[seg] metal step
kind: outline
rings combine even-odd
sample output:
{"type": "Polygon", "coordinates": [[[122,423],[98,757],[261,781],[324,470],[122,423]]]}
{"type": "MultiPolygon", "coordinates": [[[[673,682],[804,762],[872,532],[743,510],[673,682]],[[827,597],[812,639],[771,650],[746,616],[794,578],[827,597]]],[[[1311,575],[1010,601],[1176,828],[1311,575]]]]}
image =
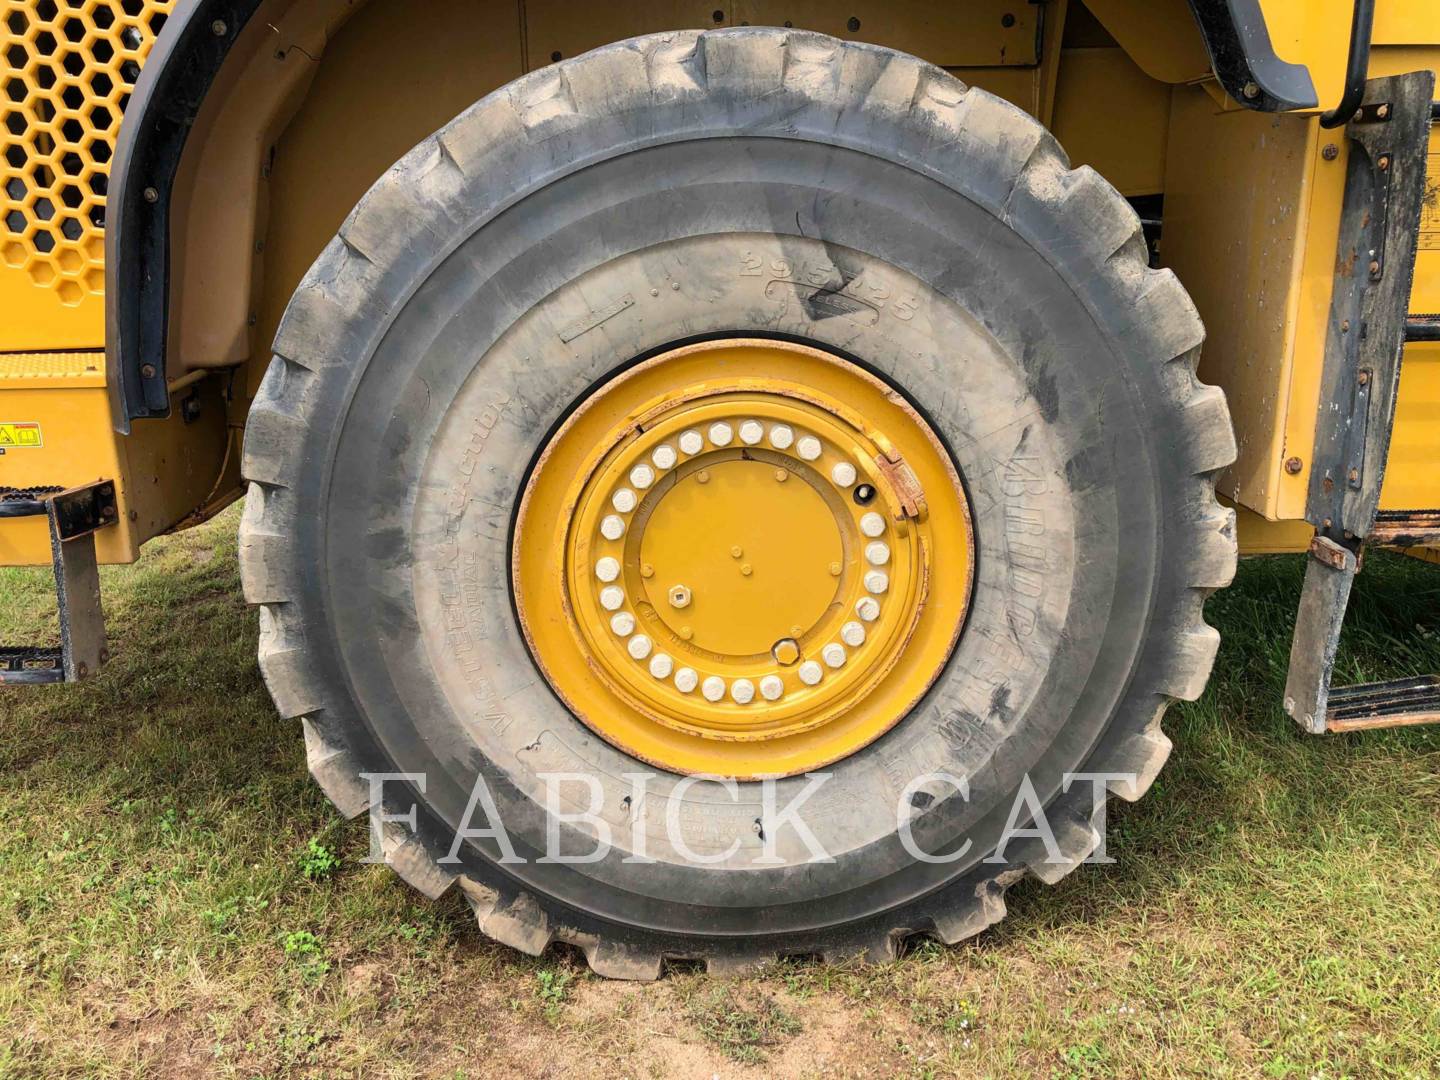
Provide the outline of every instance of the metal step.
{"type": "Polygon", "coordinates": [[[64,650],[60,647],[10,646],[0,646],[0,684],[38,684],[64,682],[64,650]]]}
{"type": "Polygon", "coordinates": [[[1440,675],[1428,675],[1416,677],[1330,688],[1326,726],[1329,731],[1343,731],[1426,723],[1440,721],[1440,675]]]}
{"type": "Polygon", "coordinates": [[[0,487],[0,528],[10,527],[4,519],[44,515],[48,519],[61,639],[61,646],[0,646],[0,684],[38,684],[79,681],[96,672],[108,660],[94,534],[104,528],[113,527],[118,520],[115,483],[107,480],[65,490],[48,487],[18,489],[0,487]]]}
{"type": "Polygon", "coordinates": [[[1367,539],[1373,543],[1385,546],[1406,548],[1440,543],[1440,509],[1420,509],[1416,510],[1382,510],[1378,512],[1375,524],[1367,539]]]}

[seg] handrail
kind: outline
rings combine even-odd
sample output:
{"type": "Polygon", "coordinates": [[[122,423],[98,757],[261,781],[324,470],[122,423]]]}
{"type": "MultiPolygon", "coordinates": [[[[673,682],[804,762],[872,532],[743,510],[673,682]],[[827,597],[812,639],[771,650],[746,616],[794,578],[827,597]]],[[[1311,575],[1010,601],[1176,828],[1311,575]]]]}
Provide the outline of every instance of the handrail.
{"type": "Polygon", "coordinates": [[[1321,115],[1320,124],[1322,128],[1336,128],[1348,123],[1359,109],[1364,93],[1369,64],[1374,14],[1374,0],[1355,0],[1352,21],[1344,91],[1340,102],[1335,109],[1326,112],[1321,115]]]}

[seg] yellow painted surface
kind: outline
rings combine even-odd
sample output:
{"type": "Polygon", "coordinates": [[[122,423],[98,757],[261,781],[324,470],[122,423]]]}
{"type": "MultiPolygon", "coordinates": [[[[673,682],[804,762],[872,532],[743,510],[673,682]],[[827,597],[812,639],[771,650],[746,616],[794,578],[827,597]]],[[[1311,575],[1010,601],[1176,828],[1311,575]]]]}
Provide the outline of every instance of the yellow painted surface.
{"type": "Polygon", "coordinates": [[[1164,190],[1166,154],[1171,104],[1171,88],[1148,77],[1122,49],[1114,48],[1063,49],[1059,66],[1052,129],[1075,165],[1088,164],[1100,171],[1121,193],[1130,196],[1159,193],[1164,190]],[[1124,102],[1122,119],[1110,108],[1096,106],[1102,102],[1124,102]]]}
{"type": "MultiPolygon", "coordinates": [[[[256,355],[264,356],[297,283],[358,200],[382,173],[408,150],[492,90],[523,73],[520,7],[517,3],[455,4],[450,0],[378,0],[359,9],[329,43],[303,107],[275,144],[269,179],[271,195],[265,224],[263,277],[258,289],[257,320],[251,341],[256,355]],[[432,32],[436,25],[446,26],[443,35],[432,32]]],[[[264,374],[264,363],[251,363],[247,374],[252,395],[264,374]]]]}
{"type": "MultiPolygon", "coordinates": [[[[1318,259],[1329,273],[1337,237],[1335,216],[1317,223],[1311,217],[1318,150],[1314,122],[1292,116],[1220,112],[1207,93],[1195,87],[1175,87],[1167,163],[1165,223],[1161,244],[1162,263],[1174,269],[1195,301],[1208,330],[1200,365],[1200,378],[1225,388],[1237,432],[1238,460],[1220,476],[1219,489],[1228,497],[1269,517],[1302,516],[1306,478],[1284,473],[1283,460],[1292,453],[1284,430],[1295,341],[1301,320],[1323,320],[1329,290],[1307,309],[1300,288],[1310,259],[1318,259]]],[[[1343,166],[1318,177],[1322,185],[1343,185],[1343,166]]],[[[1299,443],[1301,458],[1308,458],[1313,434],[1299,443]]],[[[1318,376],[1319,350],[1312,358],[1318,376]]]]}
{"type": "Polygon", "coordinates": [[[599,735],[644,760],[681,772],[743,777],[801,772],[835,761],[872,741],[905,715],[945,664],[968,603],[973,543],[964,496],[948,456],[923,421],[880,382],[847,362],[804,345],[736,339],[680,348],[634,368],[589,397],[544,450],[523,496],[513,548],[516,605],[535,657],[560,696],[599,735]],[[855,497],[862,484],[874,488],[872,497],[855,497]]]}
{"type": "MultiPolygon", "coordinates": [[[[1312,115],[1269,116],[1219,108],[1197,89],[1176,87],[1171,121],[1162,259],[1179,273],[1208,326],[1200,376],[1225,388],[1236,426],[1240,455],[1218,484],[1223,494],[1275,521],[1303,518],[1320,400],[1321,370],[1328,324],[1348,149],[1343,133],[1321,130],[1312,115]],[[1284,468],[1292,457],[1302,462],[1298,474],[1284,468]],[[1325,146],[1335,146],[1337,157],[1325,161],[1325,146]]],[[[1440,505],[1439,435],[1436,430],[1433,346],[1408,349],[1381,506],[1418,509],[1440,505]]],[[[1440,199],[1432,196],[1422,227],[1411,305],[1412,312],[1440,311],[1440,199]]],[[[1379,46],[1372,57],[1371,75],[1378,77],[1436,65],[1440,48],[1379,46]]],[[[1415,22],[1386,17],[1377,21],[1377,40],[1402,40],[1415,22]]],[[[1432,187],[1440,174],[1440,133],[1431,132],[1432,187]]]]}
{"type": "MultiPolygon", "coordinates": [[[[1323,110],[1333,108],[1342,96],[1354,0],[1259,0],[1275,52],[1281,59],[1308,66],[1323,110]]],[[[1372,40],[1375,46],[1440,45],[1440,9],[1430,0],[1377,0],[1372,40]]],[[[1371,76],[1396,72],[1382,70],[1372,61],[1371,76]]]]}
{"type": "Polygon", "coordinates": [[[1440,508],[1440,343],[1414,343],[1407,347],[1402,365],[1400,390],[1386,473],[1379,508],[1415,510],[1440,508]]]}
{"type": "MultiPolygon", "coordinates": [[[[224,404],[217,380],[210,380],[178,395],[176,414],[166,420],[137,424],[133,436],[121,437],[111,429],[103,352],[11,354],[0,356],[0,468],[0,486],[22,488],[39,486],[67,488],[104,479],[116,480],[120,521],[97,534],[97,555],[105,563],[134,561],[141,545],[214,497],[228,438],[224,404]],[[6,446],[6,426],[39,425],[40,446],[6,446]],[[180,414],[179,399],[194,392],[200,405],[198,419],[187,425],[180,414]]],[[[0,565],[47,565],[52,557],[44,518],[0,521],[0,565]]]]}
{"type": "Polygon", "coordinates": [[[0,142],[0,351],[101,348],[104,340],[103,219],[109,169],[123,108],[145,57],[174,0],[68,0],[59,4],[8,0],[0,5],[0,115],[0,142]]]}
{"type": "MultiPolygon", "coordinates": [[[[103,357],[97,353],[63,356],[34,355],[4,357],[0,364],[0,459],[0,487],[69,486],[121,476],[119,445],[109,425],[109,411],[103,377],[103,357]],[[37,425],[44,438],[40,446],[5,446],[3,436],[5,426],[20,423],[37,425]]],[[[0,520],[0,565],[49,564],[52,555],[45,517],[0,520]]],[[[120,523],[97,534],[97,552],[103,561],[125,561],[135,545],[130,522],[123,515],[120,523]]]]}
{"type": "Polygon", "coordinates": [[[1209,61],[1202,38],[1184,0],[1088,0],[1087,7],[1150,79],[1169,84],[1186,83],[1210,77],[1209,61]]]}
{"type": "Polygon", "coordinates": [[[1315,532],[1314,527],[1302,520],[1271,521],[1244,506],[1236,506],[1232,501],[1222,498],[1222,502],[1235,508],[1239,552],[1241,556],[1268,554],[1295,553],[1307,551],[1315,532]]]}

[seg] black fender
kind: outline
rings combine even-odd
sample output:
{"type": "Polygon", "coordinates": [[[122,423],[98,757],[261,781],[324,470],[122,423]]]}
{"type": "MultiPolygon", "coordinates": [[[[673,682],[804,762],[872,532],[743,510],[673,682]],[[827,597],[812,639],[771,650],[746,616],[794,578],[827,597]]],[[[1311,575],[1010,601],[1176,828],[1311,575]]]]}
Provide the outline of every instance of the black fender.
{"type": "Polygon", "coordinates": [[[125,112],[114,156],[106,210],[106,342],[108,379],[114,425],[127,433],[132,419],[166,417],[169,413],[166,366],[168,324],[170,201],[184,146],[204,100],[241,30],[258,9],[261,0],[181,0],[164,26],[142,70],[125,112]]]}
{"type": "Polygon", "coordinates": [[[1281,60],[1274,51],[1259,0],[1189,0],[1189,5],[1201,31],[1214,74],[1226,92],[1240,105],[1258,111],[1276,112],[1312,108],[1318,105],[1318,97],[1307,67],[1281,60]]]}

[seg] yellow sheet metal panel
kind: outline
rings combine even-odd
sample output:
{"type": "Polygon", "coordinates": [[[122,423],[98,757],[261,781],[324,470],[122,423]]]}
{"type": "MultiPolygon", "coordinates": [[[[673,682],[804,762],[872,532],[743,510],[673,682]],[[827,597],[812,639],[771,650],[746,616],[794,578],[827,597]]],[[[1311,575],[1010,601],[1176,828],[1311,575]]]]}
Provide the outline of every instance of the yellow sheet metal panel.
{"type": "Polygon", "coordinates": [[[1306,486],[1304,467],[1312,444],[1316,388],[1308,401],[1310,436],[1287,446],[1284,430],[1296,337],[1301,323],[1316,327],[1310,361],[1318,381],[1319,341],[1329,301],[1328,278],[1333,265],[1343,165],[1317,179],[1317,122],[1298,117],[1218,110],[1210,96],[1196,87],[1175,87],[1167,158],[1165,224],[1161,245],[1162,261],[1175,270],[1195,301],[1208,330],[1199,370],[1202,378],[1226,389],[1236,429],[1240,457],[1221,477],[1219,489],[1235,501],[1271,518],[1302,517],[1306,486]],[[1313,259],[1323,268],[1324,294],[1304,300],[1301,285],[1313,259]],[[1302,458],[1302,472],[1288,473],[1283,463],[1293,455],[1302,458]],[[1316,213],[1317,182],[1324,190],[1326,212],[1316,213]]]}
{"type": "MultiPolygon", "coordinates": [[[[276,143],[268,183],[269,205],[263,242],[264,262],[253,341],[256,355],[264,355],[297,283],[358,200],[382,173],[409,149],[480,98],[523,73],[520,6],[516,3],[456,4],[451,0],[407,0],[403,3],[370,3],[354,14],[331,39],[304,105],[276,143]]],[[[251,394],[265,372],[264,362],[250,364],[251,394]]]]}
{"type": "MultiPolygon", "coordinates": [[[[1323,110],[1334,107],[1342,95],[1354,0],[1260,0],[1274,49],[1281,59],[1308,66],[1323,110]]],[[[1440,6],[1432,0],[1377,0],[1372,38],[1375,46],[1412,46],[1440,43],[1440,6]]],[[[1397,73],[1376,70],[1372,63],[1371,76],[1397,73]]]]}
{"type": "Polygon", "coordinates": [[[1167,83],[1189,82],[1210,77],[1211,71],[1203,40],[1185,0],[1087,0],[1086,6],[1147,75],[1156,80],[1167,83]]]}
{"type": "MultiPolygon", "coordinates": [[[[0,486],[20,488],[39,486],[67,487],[120,476],[120,451],[109,421],[109,406],[104,384],[104,354],[94,352],[74,354],[13,354],[0,357],[0,486]],[[6,438],[18,428],[26,429],[23,438],[6,438]]],[[[49,565],[51,558],[48,530],[44,518],[6,520],[0,531],[0,565],[49,565]]],[[[103,561],[129,561],[136,544],[129,519],[97,535],[97,552],[103,561]]]]}
{"type": "Polygon", "coordinates": [[[1380,509],[1440,509],[1440,343],[1414,343],[1406,348],[1402,366],[1395,421],[1380,502],[1380,509]]]}
{"type": "Polygon", "coordinates": [[[1127,197],[1163,191],[1171,96],[1170,87],[1147,76],[1123,50],[1118,48],[1066,48],[1060,58],[1052,129],[1074,165],[1088,164],[1098,171],[1127,197]]]}
{"type": "MultiPolygon", "coordinates": [[[[1307,551],[1316,529],[1303,520],[1271,521],[1243,506],[1235,506],[1236,512],[1237,540],[1241,556],[1269,554],[1297,553],[1307,551]]],[[[1223,503],[1234,505],[1222,498],[1223,503]]]]}
{"type": "Polygon", "coordinates": [[[626,37],[668,29],[698,29],[742,25],[790,26],[892,47],[921,56],[940,66],[1029,66],[1038,63],[1037,38],[1044,7],[1013,0],[973,0],[961,5],[949,0],[861,0],[840,6],[825,0],[645,0],[614,5],[586,5],[567,0],[526,0],[524,7],[527,69],[532,69],[626,37]]]}
{"type": "Polygon", "coordinates": [[[169,0],[0,0],[0,53],[4,58],[0,177],[0,351],[93,348],[103,345],[103,223],[108,174],[121,115],[144,59],[174,3],[169,0]]]}
{"type": "MultiPolygon", "coordinates": [[[[137,425],[132,436],[119,437],[111,427],[102,351],[64,353],[0,354],[0,486],[19,488],[42,486],[70,487],[102,479],[116,479],[121,521],[97,536],[97,555],[105,563],[134,561],[144,541],[168,529],[191,512],[224,493],[218,490],[229,436],[222,382],[213,377],[178,392],[172,417],[137,425]],[[196,398],[187,408],[184,401],[193,394],[196,398]]],[[[50,561],[49,539],[43,519],[6,521],[0,531],[0,565],[47,565],[50,561]]]]}

